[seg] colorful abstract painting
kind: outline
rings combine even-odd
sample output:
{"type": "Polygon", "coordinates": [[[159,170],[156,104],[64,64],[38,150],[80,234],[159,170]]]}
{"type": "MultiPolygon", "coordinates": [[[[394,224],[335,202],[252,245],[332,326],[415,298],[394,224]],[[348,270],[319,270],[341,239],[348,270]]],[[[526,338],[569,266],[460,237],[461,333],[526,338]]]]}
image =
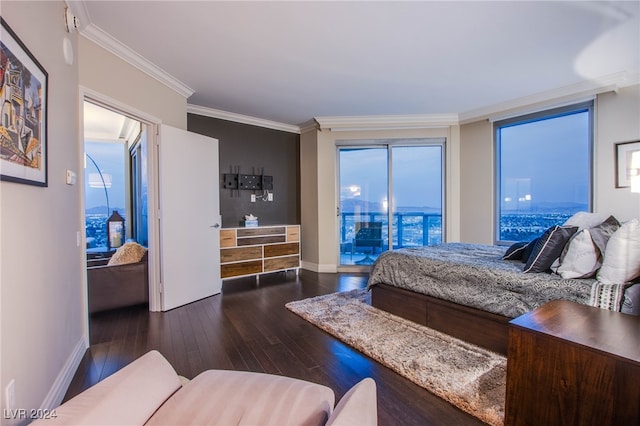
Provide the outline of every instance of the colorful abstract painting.
{"type": "Polygon", "coordinates": [[[0,176],[2,180],[47,187],[47,98],[47,73],[3,19],[0,37],[0,176]]]}

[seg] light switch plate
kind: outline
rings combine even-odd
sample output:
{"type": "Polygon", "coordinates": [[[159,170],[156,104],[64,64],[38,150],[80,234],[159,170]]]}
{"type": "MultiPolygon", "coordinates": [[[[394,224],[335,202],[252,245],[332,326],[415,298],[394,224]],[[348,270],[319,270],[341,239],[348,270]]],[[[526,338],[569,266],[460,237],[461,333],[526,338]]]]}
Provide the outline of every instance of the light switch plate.
{"type": "Polygon", "coordinates": [[[76,173],[70,170],[66,170],[66,184],[71,185],[75,185],[77,180],[77,176],[76,173]]]}

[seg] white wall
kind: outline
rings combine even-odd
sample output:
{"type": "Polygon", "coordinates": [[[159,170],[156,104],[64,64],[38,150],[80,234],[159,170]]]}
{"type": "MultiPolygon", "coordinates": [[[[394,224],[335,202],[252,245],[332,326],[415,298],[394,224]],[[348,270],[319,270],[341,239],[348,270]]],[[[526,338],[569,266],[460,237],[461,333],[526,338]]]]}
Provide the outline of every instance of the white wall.
{"type": "Polygon", "coordinates": [[[79,42],[79,75],[81,87],[89,89],[134,109],[161,120],[163,124],[167,124],[182,129],[187,129],[186,98],[170,88],[117,57],[101,47],[81,36],[79,42]]]}
{"type": "MultiPolygon", "coordinates": [[[[86,314],[86,293],[83,251],[76,243],[77,232],[84,232],[81,210],[82,185],[65,185],[65,171],[69,169],[79,172],[82,165],[82,143],[79,131],[80,86],[178,128],[186,129],[186,98],[77,34],[66,34],[63,21],[64,1],[18,2],[2,0],[1,11],[3,17],[49,73],[48,124],[49,164],[49,187],[42,188],[5,182],[0,182],[0,262],[0,317],[1,339],[0,354],[2,405],[4,410],[4,389],[12,378],[16,384],[16,408],[26,409],[55,406],[60,402],[87,345],[86,314]],[[62,49],[64,37],[70,37],[74,48],[75,62],[70,66],[65,63],[62,49]]],[[[2,424],[26,423],[2,418],[2,424]]]]}
{"type": "Polygon", "coordinates": [[[492,125],[486,119],[478,122],[461,126],[460,138],[461,142],[461,184],[460,234],[462,241],[491,244],[493,243],[493,218],[494,206],[493,201],[494,169],[494,152],[492,142],[492,125]]]}
{"type": "MultiPolygon", "coordinates": [[[[1,263],[0,267],[1,333],[1,384],[3,409],[5,387],[11,379],[15,379],[16,408],[28,409],[41,407],[44,402],[63,398],[63,394],[49,394],[57,382],[64,393],[66,387],[63,382],[84,351],[83,266],[81,249],[76,242],[76,233],[85,228],[81,225],[79,204],[81,185],[70,186],[65,184],[65,171],[69,169],[78,172],[80,167],[78,124],[78,65],[66,65],[63,56],[63,39],[68,35],[77,53],[77,36],[66,34],[63,18],[64,5],[63,1],[43,2],[12,2],[3,0],[1,13],[3,17],[49,74],[48,111],[48,187],[44,188],[6,182],[0,182],[1,217],[0,222],[1,263]]],[[[2,424],[26,423],[6,419],[2,418],[2,424]]]]}
{"type": "Polygon", "coordinates": [[[318,144],[317,131],[312,131],[301,134],[300,141],[300,188],[301,192],[300,196],[301,210],[301,265],[304,269],[317,270],[319,257],[318,242],[320,231],[318,227],[318,165],[317,158],[318,144]]]}
{"type": "Polygon", "coordinates": [[[595,147],[595,211],[614,214],[621,221],[633,218],[640,218],[640,194],[631,193],[628,188],[615,188],[615,144],[619,142],[640,141],[640,84],[619,90],[618,93],[609,93],[598,96],[596,108],[598,118],[595,133],[597,143],[595,147]]]}
{"type": "MultiPolygon", "coordinates": [[[[620,89],[617,93],[611,92],[598,95],[595,100],[594,119],[594,211],[612,214],[621,221],[640,216],[640,195],[630,193],[629,189],[615,189],[615,178],[614,146],[616,142],[640,140],[640,86],[636,85],[620,89]]],[[[475,243],[492,244],[494,240],[494,148],[492,124],[487,119],[461,126],[461,184],[462,190],[460,231],[462,241],[475,243]]]]}

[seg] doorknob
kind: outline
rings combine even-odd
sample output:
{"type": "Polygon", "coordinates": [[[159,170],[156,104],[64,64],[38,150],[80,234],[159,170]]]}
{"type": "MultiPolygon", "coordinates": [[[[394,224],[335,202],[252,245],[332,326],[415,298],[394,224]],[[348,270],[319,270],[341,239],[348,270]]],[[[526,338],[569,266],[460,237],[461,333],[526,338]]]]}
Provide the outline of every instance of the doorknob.
{"type": "Polygon", "coordinates": [[[221,225],[217,223],[211,226],[211,227],[215,228],[219,228],[220,226],[221,225]]]}

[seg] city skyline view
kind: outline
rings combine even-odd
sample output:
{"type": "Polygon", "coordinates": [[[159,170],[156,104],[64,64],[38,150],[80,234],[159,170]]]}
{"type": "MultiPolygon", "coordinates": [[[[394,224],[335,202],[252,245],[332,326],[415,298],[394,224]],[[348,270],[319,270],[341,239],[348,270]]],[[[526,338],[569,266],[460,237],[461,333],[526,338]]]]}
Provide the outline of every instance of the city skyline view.
{"type": "Polygon", "coordinates": [[[102,142],[89,141],[85,143],[85,153],[92,158],[87,158],[85,168],[85,209],[90,210],[102,206],[107,206],[107,195],[110,209],[125,207],[125,190],[127,185],[125,173],[125,143],[102,142]],[[98,167],[103,176],[107,184],[106,195],[98,171],[98,167]],[[98,180],[90,183],[90,179],[98,180]],[[95,161],[95,166],[91,160],[95,161]]]}

